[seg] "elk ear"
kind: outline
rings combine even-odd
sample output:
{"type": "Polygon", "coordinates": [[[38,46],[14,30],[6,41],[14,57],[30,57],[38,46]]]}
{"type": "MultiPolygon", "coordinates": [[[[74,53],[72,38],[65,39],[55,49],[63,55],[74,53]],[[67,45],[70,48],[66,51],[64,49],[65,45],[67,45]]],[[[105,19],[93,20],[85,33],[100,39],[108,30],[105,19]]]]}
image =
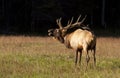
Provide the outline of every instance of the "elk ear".
{"type": "Polygon", "coordinates": [[[67,30],[63,29],[62,28],[62,32],[65,32],[67,30]]]}
{"type": "Polygon", "coordinates": [[[67,32],[67,28],[66,30],[65,28],[60,31],[63,33],[67,32]]]}
{"type": "Polygon", "coordinates": [[[67,29],[65,28],[61,30],[61,36],[64,37],[67,31],[67,29]]]}

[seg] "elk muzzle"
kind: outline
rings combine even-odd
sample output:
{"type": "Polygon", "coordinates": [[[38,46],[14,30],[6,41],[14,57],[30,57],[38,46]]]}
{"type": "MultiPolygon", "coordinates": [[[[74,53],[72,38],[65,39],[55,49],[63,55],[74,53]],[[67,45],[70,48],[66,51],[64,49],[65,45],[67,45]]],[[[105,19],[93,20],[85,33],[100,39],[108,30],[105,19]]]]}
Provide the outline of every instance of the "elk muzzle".
{"type": "Polygon", "coordinates": [[[54,33],[54,29],[49,29],[48,32],[48,36],[54,36],[53,31],[54,33]]]}

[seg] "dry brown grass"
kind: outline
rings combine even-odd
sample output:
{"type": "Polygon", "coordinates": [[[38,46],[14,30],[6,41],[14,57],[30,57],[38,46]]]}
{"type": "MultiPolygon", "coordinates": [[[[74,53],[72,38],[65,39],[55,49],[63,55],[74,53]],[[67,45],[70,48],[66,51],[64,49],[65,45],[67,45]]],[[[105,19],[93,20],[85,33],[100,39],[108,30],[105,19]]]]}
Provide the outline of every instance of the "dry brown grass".
{"type": "Polygon", "coordinates": [[[97,41],[97,55],[100,57],[105,57],[108,58],[106,57],[111,58],[109,57],[114,58],[120,58],[120,38],[98,38],[97,41]]]}
{"type": "Polygon", "coordinates": [[[94,68],[90,65],[87,72],[84,71],[85,55],[85,53],[83,53],[82,63],[83,65],[79,68],[78,66],[77,70],[74,65],[74,58],[75,53],[73,50],[69,49],[67,49],[64,45],[57,41],[51,38],[47,37],[39,37],[19,36],[0,36],[0,77],[3,78],[69,78],[94,78],[119,78],[120,74],[120,48],[120,38],[101,38],[101,37],[97,39],[97,54],[96,52],[97,60],[97,65],[96,69],[92,69],[94,68]]]}

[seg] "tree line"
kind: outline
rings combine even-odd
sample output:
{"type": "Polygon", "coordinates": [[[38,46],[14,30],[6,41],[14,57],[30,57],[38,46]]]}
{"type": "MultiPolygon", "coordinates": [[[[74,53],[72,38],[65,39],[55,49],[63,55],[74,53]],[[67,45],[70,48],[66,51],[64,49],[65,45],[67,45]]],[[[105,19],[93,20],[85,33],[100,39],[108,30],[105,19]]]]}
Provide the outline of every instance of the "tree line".
{"type": "Polygon", "coordinates": [[[49,28],[56,27],[56,19],[62,17],[62,21],[63,25],[66,25],[67,21],[72,18],[73,15],[75,20],[80,14],[84,17],[86,15],[87,15],[87,19],[85,22],[85,24],[89,24],[91,28],[105,28],[105,27],[109,28],[115,26],[117,26],[113,28],[120,28],[120,15],[119,17],[120,10],[118,2],[116,2],[112,0],[105,0],[104,19],[105,25],[103,26],[101,25],[102,17],[101,19],[102,15],[103,1],[101,0],[0,0],[0,33],[12,33],[10,34],[19,33],[21,34],[28,33],[32,34],[37,33],[43,35],[43,34],[47,34],[47,31],[49,28]]]}

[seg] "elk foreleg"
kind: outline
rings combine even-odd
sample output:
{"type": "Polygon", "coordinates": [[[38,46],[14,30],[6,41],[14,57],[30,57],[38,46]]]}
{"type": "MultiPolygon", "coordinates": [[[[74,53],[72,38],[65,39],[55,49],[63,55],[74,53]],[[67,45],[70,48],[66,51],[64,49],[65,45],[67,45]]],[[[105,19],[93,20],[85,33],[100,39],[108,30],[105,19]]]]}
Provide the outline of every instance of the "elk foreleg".
{"type": "Polygon", "coordinates": [[[78,57],[78,50],[76,50],[76,56],[75,61],[75,65],[77,65],[78,57]]]}
{"type": "Polygon", "coordinates": [[[82,54],[82,50],[80,50],[79,62],[80,66],[81,64],[81,60],[82,54]]]}

